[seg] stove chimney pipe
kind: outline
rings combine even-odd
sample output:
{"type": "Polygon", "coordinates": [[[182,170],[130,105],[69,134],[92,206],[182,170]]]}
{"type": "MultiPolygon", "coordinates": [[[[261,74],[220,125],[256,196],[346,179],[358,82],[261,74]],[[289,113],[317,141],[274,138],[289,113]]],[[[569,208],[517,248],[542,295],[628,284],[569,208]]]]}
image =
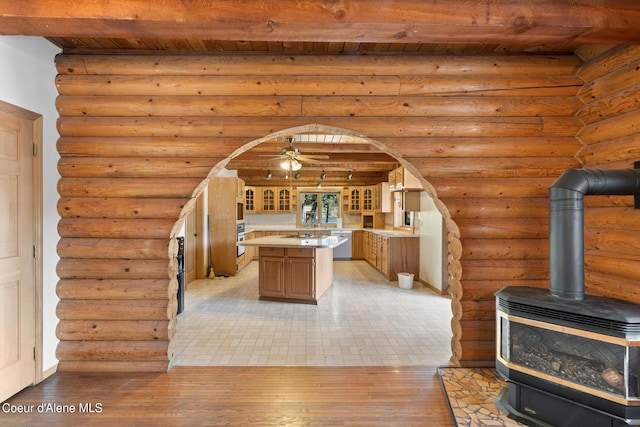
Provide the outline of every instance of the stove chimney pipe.
{"type": "Polygon", "coordinates": [[[640,195],[640,170],[631,169],[627,170],[605,170],[569,169],[562,174],[552,185],[549,189],[550,294],[564,299],[583,300],[585,296],[584,287],[584,216],[583,195],[640,195]]]}

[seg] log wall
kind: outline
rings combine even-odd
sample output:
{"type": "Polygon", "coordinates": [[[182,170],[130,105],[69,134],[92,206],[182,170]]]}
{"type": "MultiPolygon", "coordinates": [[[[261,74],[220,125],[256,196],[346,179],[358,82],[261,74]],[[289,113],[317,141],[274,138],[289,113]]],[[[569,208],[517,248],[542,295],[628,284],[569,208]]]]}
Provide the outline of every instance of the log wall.
{"type": "Polygon", "coordinates": [[[122,371],[131,370],[166,370],[170,367],[175,316],[175,234],[208,175],[221,169],[234,150],[250,148],[252,141],[291,128],[317,125],[357,133],[390,152],[413,173],[420,177],[446,219],[449,243],[449,292],[452,297],[452,362],[464,365],[493,365],[495,354],[494,292],[506,285],[548,286],[547,235],[547,187],[567,168],[581,166],[575,156],[581,146],[575,137],[583,126],[575,115],[582,104],[576,96],[583,84],[576,74],[583,62],[578,56],[549,57],[355,56],[245,56],[77,55],[65,54],[57,57],[60,172],[60,241],[58,326],[60,370],[122,371]]]}
{"type": "MultiPolygon", "coordinates": [[[[588,59],[578,75],[586,81],[578,97],[585,103],[577,115],[585,124],[577,136],[584,145],[578,155],[586,168],[599,169],[632,169],[636,161],[640,160],[640,47],[616,47],[588,59]]],[[[633,196],[586,196],[585,201],[585,278],[587,294],[612,297],[640,303],[640,245],[637,238],[640,231],[640,211],[635,209],[633,196]]]]}

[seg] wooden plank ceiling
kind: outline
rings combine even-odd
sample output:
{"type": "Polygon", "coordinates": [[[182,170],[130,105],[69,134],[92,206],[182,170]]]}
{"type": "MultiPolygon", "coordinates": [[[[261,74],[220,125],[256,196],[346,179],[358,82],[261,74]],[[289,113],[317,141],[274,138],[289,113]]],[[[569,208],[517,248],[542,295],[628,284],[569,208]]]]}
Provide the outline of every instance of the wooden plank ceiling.
{"type": "MultiPolygon", "coordinates": [[[[0,3],[0,34],[44,36],[67,52],[104,54],[109,53],[233,54],[334,55],[470,55],[571,54],[590,45],[640,44],[640,3],[635,0],[598,1],[594,0],[558,1],[554,0],[450,0],[446,1],[382,0],[248,0],[241,2],[234,0],[187,2],[180,0],[164,0],[152,8],[147,0],[98,0],[69,4],[68,0],[24,0],[0,3]]],[[[329,155],[326,161],[303,164],[305,186],[319,181],[320,174],[325,170],[328,185],[367,184],[380,181],[398,164],[397,160],[357,137],[318,133],[292,135],[302,155],[329,155]],[[354,177],[353,181],[345,181],[350,169],[354,177]]],[[[282,138],[259,145],[232,160],[226,168],[235,169],[249,183],[264,182],[265,170],[272,170],[274,186],[286,181],[276,156],[289,144],[282,138]]]]}

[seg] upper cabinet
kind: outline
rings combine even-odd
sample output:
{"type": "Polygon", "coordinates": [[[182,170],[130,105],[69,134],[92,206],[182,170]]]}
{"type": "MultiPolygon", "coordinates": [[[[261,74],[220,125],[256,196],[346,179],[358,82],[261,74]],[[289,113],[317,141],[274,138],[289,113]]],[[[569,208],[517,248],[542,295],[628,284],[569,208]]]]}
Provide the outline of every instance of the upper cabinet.
{"type": "Polygon", "coordinates": [[[254,213],[258,212],[258,196],[256,187],[246,186],[244,192],[244,213],[254,213]]]}
{"type": "Polygon", "coordinates": [[[293,202],[293,188],[277,188],[277,212],[292,212],[294,203],[293,202]]]}
{"type": "Polygon", "coordinates": [[[239,203],[244,203],[245,195],[245,182],[241,179],[237,179],[236,184],[236,202],[239,203]]]}
{"type": "Polygon", "coordinates": [[[374,188],[374,194],[375,212],[386,213],[392,212],[392,200],[389,188],[389,182],[382,182],[377,184],[374,188]]]}
{"type": "Polygon", "coordinates": [[[248,186],[244,188],[244,207],[246,213],[284,213],[295,212],[297,207],[297,198],[296,189],[289,187],[252,187],[248,186]]]}
{"type": "Polygon", "coordinates": [[[261,197],[261,202],[260,206],[261,208],[260,212],[265,213],[276,213],[276,188],[270,187],[261,187],[260,191],[261,197]]]}
{"type": "Polygon", "coordinates": [[[362,211],[361,204],[361,197],[362,191],[361,187],[347,187],[348,201],[348,207],[347,211],[350,213],[358,213],[362,211]]]}
{"type": "Polygon", "coordinates": [[[419,191],[424,190],[418,178],[413,175],[407,171],[404,167],[400,166],[394,170],[389,173],[389,187],[390,191],[419,191]]]}
{"type": "Polygon", "coordinates": [[[361,212],[374,212],[374,186],[366,186],[362,188],[361,203],[361,212]]]}

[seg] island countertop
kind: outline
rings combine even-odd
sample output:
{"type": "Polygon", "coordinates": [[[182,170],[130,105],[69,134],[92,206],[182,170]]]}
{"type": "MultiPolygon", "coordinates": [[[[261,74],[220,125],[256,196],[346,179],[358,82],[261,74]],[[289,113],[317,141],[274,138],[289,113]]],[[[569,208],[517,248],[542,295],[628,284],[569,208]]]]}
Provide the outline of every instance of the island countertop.
{"type": "Polygon", "coordinates": [[[245,240],[241,242],[237,242],[238,245],[247,246],[270,247],[293,248],[299,248],[303,247],[310,248],[334,248],[344,243],[348,240],[346,237],[338,236],[332,236],[318,235],[309,233],[308,235],[273,236],[267,236],[245,240]]]}

